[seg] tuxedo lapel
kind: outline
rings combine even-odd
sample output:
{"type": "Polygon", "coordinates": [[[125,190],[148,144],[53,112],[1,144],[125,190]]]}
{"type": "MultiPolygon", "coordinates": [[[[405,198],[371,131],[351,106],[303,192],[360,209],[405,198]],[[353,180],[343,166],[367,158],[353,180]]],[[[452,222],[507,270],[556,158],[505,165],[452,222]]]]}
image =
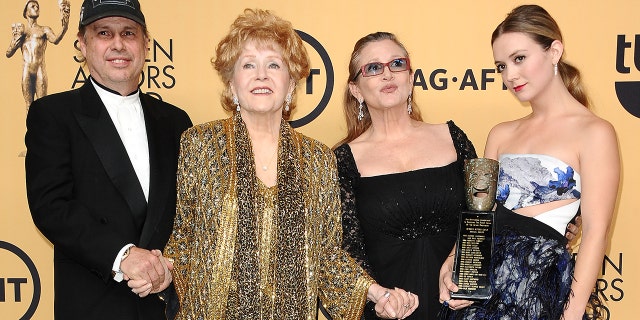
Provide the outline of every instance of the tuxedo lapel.
{"type": "Polygon", "coordinates": [[[117,189],[122,195],[130,208],[138,228],[142,228],[145,218],[147,205],[142,188],[124,146],[110,117],[105,107],[91,83],[87,82],[80,90],[81,104],[74,111],[77,121],[91,143],[107,174],[117,189]]]}
{"type": "Polygon", "coordinates": [[[142,232],[140,240],[140,245],[144,246],[150,241],[158,224],[163,219],[162,215],[166,213],[167,197],[175,197],[175,165],[171,164],[171,159],[175,158],[172,138],[169,131],[163,125],[164,118],[162,114],[156,110],[148,96],[141,94],[140,96],[142,108],[144,113],[149,149],[150,173],[150,180],[147,216],[142,232]]]}

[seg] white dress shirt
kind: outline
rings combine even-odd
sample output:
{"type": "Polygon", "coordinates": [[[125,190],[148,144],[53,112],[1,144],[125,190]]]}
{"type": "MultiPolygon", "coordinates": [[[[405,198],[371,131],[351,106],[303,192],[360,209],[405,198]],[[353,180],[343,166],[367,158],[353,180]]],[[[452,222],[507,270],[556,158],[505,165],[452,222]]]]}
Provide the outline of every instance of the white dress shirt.
{"type": "MultiPolygon", "coordinates": [[[[115,126],[128,155],[144,193],[145,198],[148,202],[150,174],[149,155],[145,121],[139,96],[139,89],[134,93],[127,96],[122,96],[106,89],[99,85],[92,79],[90,80],[105,106],[112,121],[115,126]]],[[[121,270],[120,266],[124,252],[134,244],[126,244],[119,252],[113,263],[112,269],[114,272],[114,280],[118,282],[123,280],[124,275],[121,270]]]]}
{"type": "Polygon", "coordinates": [[[148,202],[150,176],[149,153],[145,122],[139,96],[139,90],[132,94],[127,96],[122,96],[106,90],[95,83],[92,78],[92,83],[97,91],[111,118],[124,145],[144,193],[146,199],[148,202]]]}

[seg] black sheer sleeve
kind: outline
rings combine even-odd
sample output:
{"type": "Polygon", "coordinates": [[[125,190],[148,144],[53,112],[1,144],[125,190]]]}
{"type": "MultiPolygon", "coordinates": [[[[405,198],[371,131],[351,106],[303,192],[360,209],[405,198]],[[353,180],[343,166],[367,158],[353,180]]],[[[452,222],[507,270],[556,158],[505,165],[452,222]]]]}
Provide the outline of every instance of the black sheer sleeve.
{"type": "Polygon", "coordinates": [[[356,202],[354,188],[355,181],[360,177],[356,164],[348,144],[344,144],[333,150],[336,156],[339,179],[342,215],[343,235],[342,246],[359,265],[370,275],[375,278],[370,265],[367,259],[365,250],[364,237],[356,210],[356,202]]]}
{"type": "Polygon", "coordinates": [[[459,159],[468,159],[477,158],[476,152],[472,142],[468,138],[466,134],[451,120],[447,121],[452,139],[459,159]]]}

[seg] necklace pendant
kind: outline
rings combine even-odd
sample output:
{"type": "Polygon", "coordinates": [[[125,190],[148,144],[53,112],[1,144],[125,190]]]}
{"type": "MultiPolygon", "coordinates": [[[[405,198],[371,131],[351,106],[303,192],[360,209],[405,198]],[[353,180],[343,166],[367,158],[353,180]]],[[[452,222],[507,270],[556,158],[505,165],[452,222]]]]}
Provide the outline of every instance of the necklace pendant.
{"type": "Polygon", "coordinates": [[[267,169],[269,168],[265,165],[266,166],[262,166],[262,170],[265,171],[269,170],[267,169]]]}

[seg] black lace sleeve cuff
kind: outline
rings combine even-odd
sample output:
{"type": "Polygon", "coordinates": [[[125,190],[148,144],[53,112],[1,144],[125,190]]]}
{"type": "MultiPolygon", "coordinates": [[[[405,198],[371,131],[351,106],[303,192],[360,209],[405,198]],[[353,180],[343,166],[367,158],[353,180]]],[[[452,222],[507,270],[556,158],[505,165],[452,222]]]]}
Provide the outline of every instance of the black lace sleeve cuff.
{"type": "Polygon", "coordinates": [[[342,248],[371,276],[375,278],[366,256],[364,237],[356,210],[356,201],[354,189],[354,185],[360,176],[354,158],[348,145],[344,144],[336,148],[334,152],[336,156],[339,179],[342,215],[343,235],[342,248]]]}
{"type": "Polygon", "coordinates": [[[477,158],[476,152],[472,142],[468,138],[464,131],[457,126],[451,119],[447,123],[449,127],[450,133],[452,137],[455,148],[459,159],[468,159],[477,158]]]}

